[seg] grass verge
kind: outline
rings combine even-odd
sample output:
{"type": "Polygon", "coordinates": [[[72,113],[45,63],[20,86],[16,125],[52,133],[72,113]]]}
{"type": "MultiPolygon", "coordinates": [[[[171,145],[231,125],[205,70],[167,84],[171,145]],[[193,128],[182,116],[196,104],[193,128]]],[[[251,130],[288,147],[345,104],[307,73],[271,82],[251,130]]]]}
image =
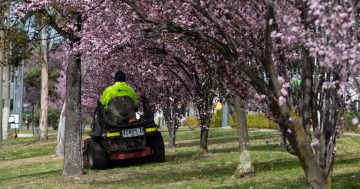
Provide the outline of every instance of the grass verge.
{"type": "MultiPolygon", "coordinates": [[[[34,139],[22,139],[3,143],[0,149],[0,188],[267,188],[271,189],[284,188],[305,188],[304,176],[296,157],[289,154],[275,142],[278,136],[276,132],[251,130],[251,153],[256,172],[256,177],[237,179],[232,176],[239,160],[238,146],[236,130],[231,129],[211,129],[209,136],[209,155],[199,158],[195,158],[199,147],[199,130],[193,130],[181,129],[177,136],[178,148],[166,149],[166,162],[158,164],[146,163],[139,161],[132,161],[126,164],[119,164],[106,170],[98,171],[86,170],[84,176],[72,179],[62,178],[62,159],[54,156],[56,134],[51,132],[49,141],[41,142],[34,139]]],[[[360,188],[360,136],[342,136],[337,141],[337,154],[333,176],[334,188],[360,188]]],[[[165,141],[168,141],[167,131],[162,132],[165,141]]]]}

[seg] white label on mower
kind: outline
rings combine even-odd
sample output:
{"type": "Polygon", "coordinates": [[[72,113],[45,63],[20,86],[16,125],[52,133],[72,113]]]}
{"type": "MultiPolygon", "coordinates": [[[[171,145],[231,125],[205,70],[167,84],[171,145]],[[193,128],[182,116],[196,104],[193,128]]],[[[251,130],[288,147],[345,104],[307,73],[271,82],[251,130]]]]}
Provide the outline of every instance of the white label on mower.
{"type": "Polygon", "coordinates": [[[142,128],[134,128],[130,129],[126,129],[122,131],[122,136],[125,137],[131,137],[140,136],[144,135],[144,129],[142,128]]]}

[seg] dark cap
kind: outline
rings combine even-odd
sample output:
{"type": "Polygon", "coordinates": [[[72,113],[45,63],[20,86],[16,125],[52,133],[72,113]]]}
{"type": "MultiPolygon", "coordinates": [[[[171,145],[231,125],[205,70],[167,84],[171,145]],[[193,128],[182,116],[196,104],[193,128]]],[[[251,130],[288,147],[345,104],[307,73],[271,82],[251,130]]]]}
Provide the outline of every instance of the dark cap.
{"type": "Polygon", "coordinates": [[[126,76],[124,72],[120,70],[115,73],[114,81],[117,82],[125,82],[126,80],[126,76]]]}

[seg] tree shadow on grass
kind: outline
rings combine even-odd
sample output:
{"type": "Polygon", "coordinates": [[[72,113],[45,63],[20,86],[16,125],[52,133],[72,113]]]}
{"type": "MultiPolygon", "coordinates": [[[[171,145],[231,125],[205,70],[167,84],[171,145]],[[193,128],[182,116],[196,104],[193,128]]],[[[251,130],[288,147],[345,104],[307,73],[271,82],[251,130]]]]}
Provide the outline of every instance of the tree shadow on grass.
{"type": "MultiPolygon", "coordinates": [[[[285,159],[278,159],[270,161],[258,162],[253,162],[253,164],[256,170],[265,171],[270,171],[275,168],[276,169],[289,169],[293,168],[298,167],[300,168],[300,164],[297,159],[298,158],[294,158],[292,159],[289,158],[285,159]]],[[[360,157],[351,158],[350,159],[348,155],[339,155],[341,156],[337,156],[335,162],[335,166],[337,165],[341,166],[342,165],[358,163],[360,162],[360,157]]],[[[359,170],[360,172],[360,168],[359,166],[359,170]]]]}
{"type": "Polygon", "coordinates": [[[187,152],[178,153],[174,154],[166,155],[166,161],[187,161],[191,160],[194,156],[198,155],[197,151],[185,151],[187,152]]]}
{"type": "MultiPolygon", "coordinates": [[[[215,162],[204,167],[194,164],[188,162],[186,166],[192,166],[188,169],[183,167],[173,169],[159,170],[141,173],[138,172],[130,173],[130,176],[125,178],[120,178],[120,180],[112,181],[103,181],[97,182],[94,184],[100,186],[108,184],[116,184],[114,185],[125,183],[130,184],[134,183],[139,184],[148,182],[143,178],[151,178],[152,182],[159,184],[171,182],[175,182],[188,181],[195,178],[207,179],[220,178],[227,178],[231,177],[238,163],[239,162],[235,161],[230,163],[220,165],[215,162]]],[[[295,160],[282,160],[276,161],[254,163],[255,168],[257,172],[271,171],[271,167],[280,167],[277,169],[291,169],[295,166],[298,166],[298,162],[295,160]]],[[[195,161],[191,157],[195,154],[192,150],[188,152],[180,154],[184,160],[181,160],[180,162],[189,161],[195,161]]],[[[167,156],[167,161],[175,161],[179,156],[175,155],[167,156]]],[[[227,151],[232,150],[236,150],[236,148],[228,148],[227,151]]]]}
{"type": "Polygon", "coordinates": [[[265,139],[263,140],[268,139],[273,139],[279,135],[276,133],[265,133],[263,134],[250,135],[250,141],[252,140],[256,140],[265,139]]]}
{"type": "MultiPolygon", "coordinates": [[[[333,188],[346,189],[360,189],[360,171],[356,172],[354,172],[343,174],[338,174],[332,177],[333,188]]],[[[271,181],[271,185],[265,187],[268,189],[291,188],[304,188],[306,187],[306,183],[305,176],[300,176],[302,177],[291,180],[280,180],[272,182],[271,181]]],[[[217,188],[227,189],[234,188],[257,188],[255,184],[262,184],[260,183],[255,183],[252,182],[248,183],[243,183],[234,185],[230,185],[218,187],[214,187],[217,188]]]]}
{"type": "Polygon", "coordinates": [[[264,144],[262,145],[251,145],[250,150],[253,151],[274,151],[287,153],[286,149],[282,146],[278,144],[264,144]]]}
{"type": "MultiPolygon", "coordinates": [[[[208,145],[217,144],[222,144],[231,142],[235,142],[237,141],[237,137],[225,137],[219,138],[220,137],[216,138],[209,138],[208,141],[208,145]]],[[[182,142],[177,144],[177,147],[181,148],[182,147],[191,147],[198,146],[200,145],[200,141],[199,139],[197,140],[193,140],[182,142]]]]}
{"type": "MultiPolygon", "coordinates": [[[[152,163],[149,158],[145,157],[141,157],[143,158],[135,158],[122,160],[110,161],[108,168],[110,169],[117,168],[125,168],[135,166],[139,166],[152,163]]],[[[193,161],[198,154],[197,151],[187,151],[181,153],[166,155],[165,158],[165,163],[175,163],[182,162],[193,161]]]]}
{"type": "Polygon", "coordinates": [[[339,188],[356,189],[360,189],[360,170],[357,170],[359,171],[344,174],[340,174],[334,175],[332,179],[333,181],[333,188],[339,188]]]}
{"type": "MultiPolygon", "coordinates": [[[[209,145],[216,144],[220,144],[232,142],[238,142],[238,137],[236,136],[226,137],[212,136],[214,137],[209,136],[208,143],[209,145]]],[[[271,141],[275,138],[273,137],[277,137],[277,134],[269,133],[271,134],[267,133],[265,134],[261,134],[253,136],[250,136],[250,140],[259,140],[263,139],[265,143],[267,141],[273,142],[271,141]],[[266,140],[267,139],[269,140],[266,140]]],[[[177,147],[188,147],[199,146],[200,141],[199,140],[201,139],[193,139],[186,141],[178,141],[177,147]]]]}
{"type": "Polygon", "coordinates": [[[240,189],[259,188],[274,189],[278,189],[282,188],[289,189],[299,188],[300,189],[305,188],[306,184],[305,182],[305,178],[297,178],[299,179],[289,180],[284,180],[277,182],[273,181],[270,183],[255,182],[250,181],[250,182],[239,183],[232,185],[228,185],[216,187],[212,187],[215,189],[240,189]]]}
{"type": "MultiPolygon", "coordinates": [[[[123,186],[132,186],[151,185],[151,183],[156,183],[157,185],[166,184],[174,182],[179,183],[184,182],[184,184],[190,184],[193,179],[197,180],[201,179],[213,181],[218,181],[222,179],[229,179],[232,175],[238,163],[237,161],[225,164],[213,163],[210,162],[206,165],[188,162],[178,166],[171,161],[175,161],[177,156],[173,155],[174,156],[167,156],[167,161],[170,161],[170,166],[160,170],[159,169],[152,171],[127,171],[128,175],[114,180],[109,181],[105,180],[97,181],[93,184],[96,186],[105,186],[109,184],[123,186]]],[[[292,159],[288,158],[286,159],[279,159],[263,162],[253,162],[254,166],[257,173],[272,172],[265,175],[272,175],[273,171],[275,180],[268,183],[263,183],[257,179],[239,183],[235,183],[235,185],[223,185],[218,188],[248,188],[251,186],[255,187],[258,185],[273,189],[286,187],[289,188],[305,187],[305,180],[303,174],[293,179],[284,179],[277,176],[279,171],[281,172],[285,170],[297,169],[301,170],[300,165],[296,158],[292,159]]],[[[334,188],[350,188],[359,189],[360,184],[360,172],[352,173],[334,176],[334,188]],[[352,181],[357,178],[359,181],[352,181]],[[344,178],[347,181],[343,181],[344,178]]],[[[339,156],[340,159],[335,162],[339,165],[346,164],[352,164],[360,161],[360,157],[352,158],[344,158],[348,156],[339,156]]],[[[190,158],[195,152],[187,152],[181,156],[184,158],[189,158],[188,161],[195,161],[190,158]]]]}
{"type": "Polygon", "coordinates": [[[209,152],[212,153],[216,154],[223,153],[235,153],[233,152],[238,153],[239,151],[239,147],[223,147],[225,148],[221,148],[209,149],[209,152]]]}
{"type": "Polygon", "coordinates": [[[224,166],[212,166],[210,165],[206,167],[192,168],[189,170],[179,169],[181,170],[158,170],[150,172],[132,173],[129,177],[125,178],[120,178],[119,180],[111,181],[100,181],[95,183],[95,185],[102,186],[110,184],[112,185],[133,184],[141,185],[143,183],[148,183],[150,178],[152,184],[153,183],[160,184],[172,182],[176,182],[187,181],[191,180],[195,178],[230,177],[235,169],[237,164],[238,163],[231,163],[233,164],[228,164],[224,166]],[[147,177],[148,179],[143,179],[147,177]]]}
{"type": "MultiPolygon", "coordinates": [[[[284,147],[281,146],[277,144],[265,144],[263,145],[254,145],[250,147],[250,152],[253,151],[259,151],[272,152],[276,151],[277,152],[282,152],[287,153],[287,152],[284,147]]],[[[232,147],[218,148],[212,149],[210,145],[210,147],[209,152],[214,153],[226,153],[239,152],[239,147],[232,147]]]]}
{"type": "Polygon", "coordinates": [[[43,172],[39,172],[27,174],[22,174],[18,176],[2,177],[0,179],[0,183],[1,183],[7,180],[14,179],[19,179],[25,177],[31,177],[35,179],[43,178],[47,177],[51,175],[57,175],[55,176],[61,175],[62,170],[60,169],[56,170],[54,170],[43,172]]]}
{"type": "MultiPolygon", "coordinates": [[[[354,158],[349,158],[348,159],[349,155],[339,155],[335,157],[335,166],[338,165],[343,165],[350,164],[359,163],[360,166],[360,154],[358,154],[358,156],[354,158]]],[[[359,166],[359,170],[360,172],[360,168],[359,166]]],[[[351,155],[354,156],[354,154],[351,155]]]]}

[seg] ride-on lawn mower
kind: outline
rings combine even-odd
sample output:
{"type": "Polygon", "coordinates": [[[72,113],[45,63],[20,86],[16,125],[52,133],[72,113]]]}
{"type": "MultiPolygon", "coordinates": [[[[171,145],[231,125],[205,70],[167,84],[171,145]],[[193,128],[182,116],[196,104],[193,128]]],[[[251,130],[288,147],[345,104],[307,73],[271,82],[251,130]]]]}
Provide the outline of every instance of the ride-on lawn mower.
{"type": "Polygon", "coordinates": [[[83,156],[84,160],[84,168],[97,169],[103,169],[107,168],[109,161],[143,157],[152,162],[163,162],[165,159],[165,153],[163,139],[161,134],[157,129],[157,127],[153,120],[154,116],[149,107],[146,98],[143,97],[143,115],[139,120],[133,119],[127,120],[128,124],[120,124],[115,122],[110,119],[101,103],[98,104],[93,116],[92,130],[90,134],[90,138],[84,140],[83,156]]]}

